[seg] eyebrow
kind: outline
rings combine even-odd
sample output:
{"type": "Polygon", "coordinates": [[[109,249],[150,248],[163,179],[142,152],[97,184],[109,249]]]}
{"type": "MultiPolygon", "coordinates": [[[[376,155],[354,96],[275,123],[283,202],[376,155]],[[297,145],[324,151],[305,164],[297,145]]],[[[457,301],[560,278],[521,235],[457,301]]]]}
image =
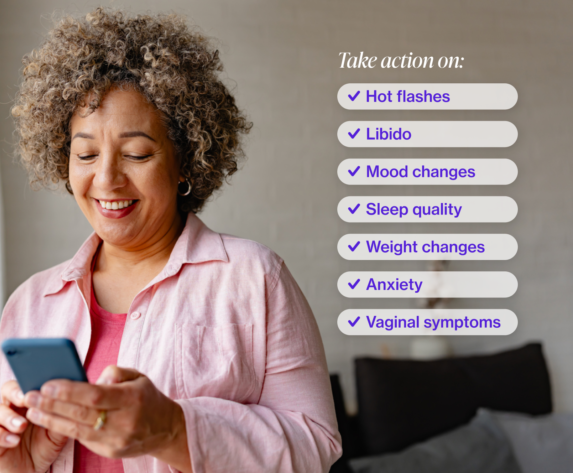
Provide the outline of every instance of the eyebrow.
{"type": "MultiPolygon", "coordinates": [[[[125,132],[120,134],[118,138],[144,137],[154,142],[157,141],[145,133],[141,131],[132,131],[130,132],[125,132]]],[[[72,140],[76,138],[94,139],[94,136],[90,134],[81,132],[77,132],[73,137],[72,140]]]]}
{"type": "Polygon", "coordinates": [[[93,135],[81,132],[77,132],[72,138],[72,140],[76,138],[83,138],[90,139],[94,139],[94,137],[93,135]]]}
{"type": "Polygon", "coordinates": [[[157,141],[145,133],[141,131],[132,131],[130,132],[125,132],[120,134],[119,136],[120,138],[124,138],[139,137],[139,136],[144,137],[154,142],[157,141]]]}

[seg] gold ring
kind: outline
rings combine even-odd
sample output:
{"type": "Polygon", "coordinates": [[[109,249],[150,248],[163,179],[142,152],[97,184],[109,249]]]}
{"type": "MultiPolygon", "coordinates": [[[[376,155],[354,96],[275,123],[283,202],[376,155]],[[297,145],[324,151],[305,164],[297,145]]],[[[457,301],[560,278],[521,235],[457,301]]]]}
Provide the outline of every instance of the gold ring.
{"type": "Polygon", "coordinates": [[[101,410],[99,415],[93,427],[94,430],[100,430],[104,425],[106,421],[107,417],[107,411],[103,410],[101,410]]]}

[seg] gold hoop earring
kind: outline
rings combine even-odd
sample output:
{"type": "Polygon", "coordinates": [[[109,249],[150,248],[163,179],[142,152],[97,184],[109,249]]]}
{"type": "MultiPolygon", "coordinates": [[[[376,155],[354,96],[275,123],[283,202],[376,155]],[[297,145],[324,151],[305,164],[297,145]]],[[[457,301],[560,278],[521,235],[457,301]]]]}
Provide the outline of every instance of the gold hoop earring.
{"type": "Polygon", "coordinates": [[[188,178],[183,182],[179,182],[178,185],[178,194],[181,196],[186,196],[190,194],[192,190],[192,185],[188,178]],[[187,184],[188,187],[186,192],[182,193],[179,188],[179,185],[184,183],[187,184]]]}

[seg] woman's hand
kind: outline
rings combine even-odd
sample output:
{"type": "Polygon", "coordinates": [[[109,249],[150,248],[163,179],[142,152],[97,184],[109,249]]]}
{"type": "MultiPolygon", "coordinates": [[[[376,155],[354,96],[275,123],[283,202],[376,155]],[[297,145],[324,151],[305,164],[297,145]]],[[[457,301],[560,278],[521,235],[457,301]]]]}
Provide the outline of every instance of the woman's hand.
{"type": "Polygon", "coordinates": [[[24,399],[24,405],[29,408],[26,417],[35,425],[45,427],[51,432],[76,439],[91,451],[108,458],[121,458],[138,456],[146,454],[153,456],[183,472],[191,472],[191,464],[188,451],[184,414],[180,406],[160,392],[146,376],[134,370],[108,366],[95,385],[64,380],[49,381],[43,385],[40,392],[28,392],[24,399]],[[108,412],[105,424],[98,430],[93,429],[102,410],[108,412]]]}
{"type": "Polygon", "coordinates": [[[42,427],[28,423],[24,416],[26,412],[23,395],[16,381],[12,380],[5,383],[1,388],[2,402],[0,406],[0,472],[5,473],[44,473],[56,459],[67,442],[67,436],[47,430],[42,427]]]}

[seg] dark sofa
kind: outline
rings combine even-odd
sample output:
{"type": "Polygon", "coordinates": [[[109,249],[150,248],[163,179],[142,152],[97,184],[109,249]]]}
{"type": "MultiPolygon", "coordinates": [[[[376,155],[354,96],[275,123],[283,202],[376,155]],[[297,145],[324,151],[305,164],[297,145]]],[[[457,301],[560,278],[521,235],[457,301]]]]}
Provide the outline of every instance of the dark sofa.
{"type": "Polygon", "coordinates": [[[331,380],[336,412],[343,445],[343,457],[331,468],[331,473],[351,473],[348,460],[358,458],[398,452],[467,424],[473,419],[480,407],[498,411],[523,413],[537,416],[550,413],[552,409],[552,397],[549,373],[540,343],[530,343],[522,347],[491,355],[469,356],[426,361],[367,358],[355,359],[355,379],[357,390],[358,414],[354,416],[347,415],[338,375],[332,375],[331,380]]]}

